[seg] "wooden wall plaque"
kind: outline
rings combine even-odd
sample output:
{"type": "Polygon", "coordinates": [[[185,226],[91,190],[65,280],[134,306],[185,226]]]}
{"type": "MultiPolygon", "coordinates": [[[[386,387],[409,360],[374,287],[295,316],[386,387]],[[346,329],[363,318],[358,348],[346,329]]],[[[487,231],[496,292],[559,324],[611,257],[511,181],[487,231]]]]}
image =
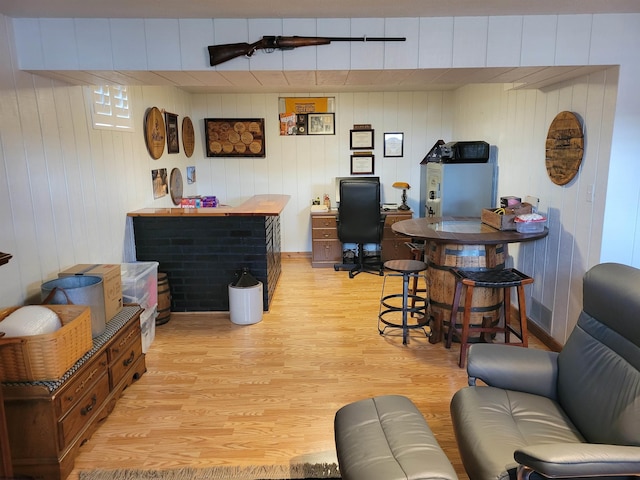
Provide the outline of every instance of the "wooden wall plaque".
{"type": "Polygon", "coordinates": [[[162,113],[160,111],[157,107],[152,107],[147,112],[145,119],[145,139],[148,151],[153,159],[158,159],[163,154],[165,145],[165,125],[162,113]]]}
{"type": "Polygon", "coordinates": [[[189,116],[183,117],[182,128],[182,137],[184,152],[187,157],[191,157],[194,151],[195,141],[195,136],[193,124],[189,116]]]}
{"type": "Polygon", "coordinates": [[[578,172],[583,157],[584,147],[584,139],[582,127],[580,121],[574,113],[567,111],[563,111],[558,114],[551,123],[546,140],[546,167],[548,175],[554,184],[560,185],[564,185],[570,182],[578,172]]]}

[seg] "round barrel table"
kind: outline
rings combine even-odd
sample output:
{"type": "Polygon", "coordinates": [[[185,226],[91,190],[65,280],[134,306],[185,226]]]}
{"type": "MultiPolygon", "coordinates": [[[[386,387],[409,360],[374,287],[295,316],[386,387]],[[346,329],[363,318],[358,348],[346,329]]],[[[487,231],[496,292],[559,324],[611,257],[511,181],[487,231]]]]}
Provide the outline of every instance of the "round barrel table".
{"type": "MultiPolygon", "coordinates": [[[[443,326],[450,322],[452,304],[456,280],[450,272],[452,266],[460,269],[478,271],[504,268],[508,253],[507,244],[537,240],[544,237],[549,233],[547,228],[537,233],[521,233],[510,230],[498,230],[481,222],[481,218],[469,217],[425,217],[405,220],[394,223],[392,230],[402,236],[407,236],[425,241],[425,261],[429,267],[427,271],[429,304],[429,314],[432,331],[430,342],[435,344],[443,339],[443,326]]],[[[461,323],[465,307],[471,309],[471,323],[479,325],[496,324],[500,319],[500,311],[502,300],[502,289],[476,288],[473,303],[469,308],[463,304],[465,299],[461,299],[456,322],[461,323]]]]}

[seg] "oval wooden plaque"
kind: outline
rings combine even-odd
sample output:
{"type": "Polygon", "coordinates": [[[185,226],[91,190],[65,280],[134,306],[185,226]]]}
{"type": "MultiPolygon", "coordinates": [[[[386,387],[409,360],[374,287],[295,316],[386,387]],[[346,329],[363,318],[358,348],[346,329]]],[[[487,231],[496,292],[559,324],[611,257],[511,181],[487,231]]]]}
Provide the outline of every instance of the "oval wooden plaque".
{"type": "Polygon", "coordinates": [[[548,175],[552,182],[558,185],[564,185],[570,182],[578,172],[583,157],[584,147],[584,140],[582,127],[579,120],[574,113],[567,111],[563,111],[556,116],[550,125],[546,141],[546,167],[548,175]]]}
{"type": "Polygon", "coordinates": [[[171,198],[174,205],[180,205],[183,195],[183,181],[181,171],[177,168],[173,168],[170,175],[169,187],[170,191],[171,198]]]}
{"type": "Polygon", "coordinates": [[[182,124],[182,132],[183,146],[185,153],[187,157],[191,157],[194,151],[195,141],[195,137],[194,126],[189,116],[184,116],[182,124]]]}
{"type": "Polygon", "coordinates": [[[148,110],[145,119],[145,139],[148,150],[153,159],[158,159],[164,153],[165,139],[165,125],[162,113],[160,111],[157,107],[153,107],[148,110]]]}

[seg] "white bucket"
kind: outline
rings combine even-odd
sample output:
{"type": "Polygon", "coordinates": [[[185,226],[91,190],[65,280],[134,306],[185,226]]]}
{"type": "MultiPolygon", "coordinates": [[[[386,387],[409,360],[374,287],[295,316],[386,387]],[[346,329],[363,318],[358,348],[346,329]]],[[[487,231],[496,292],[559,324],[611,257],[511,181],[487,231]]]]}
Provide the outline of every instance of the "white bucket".
{"type": "Polygon", "coordinates": [[[229,305],[230,319],[232,323],[241,325],[254,324],[262,321],[263,309],[263,286],[262,282],[258,282],[258,284],[246,287],[240,287],[229,284],[229,305]]]}

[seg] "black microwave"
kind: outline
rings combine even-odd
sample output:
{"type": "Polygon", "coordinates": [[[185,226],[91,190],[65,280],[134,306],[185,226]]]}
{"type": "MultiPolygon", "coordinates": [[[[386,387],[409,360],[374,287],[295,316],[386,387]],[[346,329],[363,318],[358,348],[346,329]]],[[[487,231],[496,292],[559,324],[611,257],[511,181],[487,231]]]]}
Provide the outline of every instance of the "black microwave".
{"type": "Polygon", "coordinates": [[[489,159],[489,143],[482,141],[458,141],[454,142],[450,142],[440,146],[442,163],[486,163],[489,159]]]}

